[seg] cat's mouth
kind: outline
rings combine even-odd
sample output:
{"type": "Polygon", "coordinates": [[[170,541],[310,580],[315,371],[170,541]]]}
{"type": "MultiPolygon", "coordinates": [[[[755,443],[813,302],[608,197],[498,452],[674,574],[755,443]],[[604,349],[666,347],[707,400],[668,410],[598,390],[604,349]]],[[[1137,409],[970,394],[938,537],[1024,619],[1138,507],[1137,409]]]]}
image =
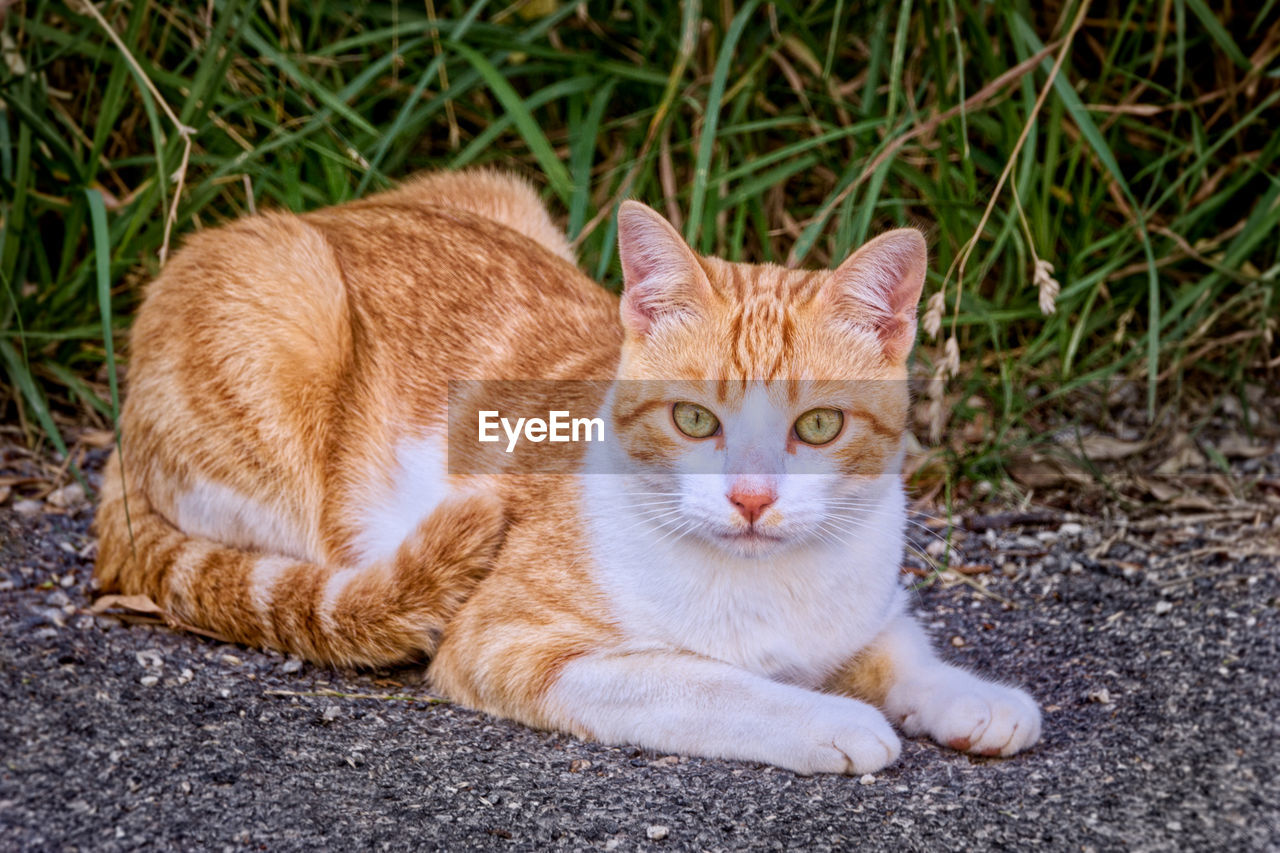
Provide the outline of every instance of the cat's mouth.
{"type": "Polygon", "coordinates": [[[743,557],[762,558],[775,553],[789,542],[789,537],[762,530],[754,526],[741,529],[714,532],[714,540],[721,550],[743,557]]]}
{"type": "Polygon", "coordinates": [[[752,526],[745,529],[718,533],[717,537],[727,542],[742,543],[778,543],[784,541],[784,537],[776,534],[772,534],[752,526]]]}

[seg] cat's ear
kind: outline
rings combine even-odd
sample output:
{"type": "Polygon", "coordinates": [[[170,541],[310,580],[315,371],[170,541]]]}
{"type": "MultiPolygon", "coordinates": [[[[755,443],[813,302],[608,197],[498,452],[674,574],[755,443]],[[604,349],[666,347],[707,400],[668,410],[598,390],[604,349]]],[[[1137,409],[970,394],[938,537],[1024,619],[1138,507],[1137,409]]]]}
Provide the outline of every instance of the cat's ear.
{"type": "Polygon", "coordinates": [[[880,338],[886,358],[892,361],[904,360],[913,346],[916,334],[918,305],[927,270],[927,247],[924,237],[917,229],[905,228],[887,232],[864,245],[834,271],[828,285],[828,297],[839,319],[857,326],[874,330],[880,338]]]}
{"type": "Polygon", "coordinates": [[[710,297],[711,289],[705,273],[694,254],[677,232],[663,217],[642,203],[628,199],[621,204],[618,215],[618,245],[625,286],[621,304],[621,316],[624,327],[631,333],[644,336],[658,320],[666,317],[697,316],[710,297]]]}

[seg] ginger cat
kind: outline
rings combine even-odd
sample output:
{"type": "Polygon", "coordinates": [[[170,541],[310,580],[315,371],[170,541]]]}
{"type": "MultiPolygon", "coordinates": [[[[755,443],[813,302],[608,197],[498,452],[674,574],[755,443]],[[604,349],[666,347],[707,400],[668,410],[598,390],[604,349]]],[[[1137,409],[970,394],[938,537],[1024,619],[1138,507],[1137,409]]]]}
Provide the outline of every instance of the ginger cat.
{"type": "Polygon", "coordinates": [[[503,173],[427,174],[390,193],[304,215],[262,214],[192,236],[151,287],[134,327],[121,456],[110,461],[97,521],[101,542],[96,572],[104,591],[148,594],[175,619],[250,644],[291,651],[323,664],[382,665],[431,656],[431,682],[455,702],[539,727],[665,751],[766,762],[801,772],[867,773],[897,759],[900,730],[974,753],[1010,755],[1038,741],[1041,714],[1029,695],[940,662],[909,614],[898,578],[907,513],[899,476],[908,399],[904,381],[927,260],[924,240],[916,230],[894,230],[868,243],[834,271],[799,271],[698,257],[662,217],[635,201],[621,206],[618,233],[626,289],[620,301],[583,275],[532,188],[503,173]],[[578,475],[450,474],[445,451],[449,379],[622,380],[593,402],[617,440],[582,445],[578,475]]]}

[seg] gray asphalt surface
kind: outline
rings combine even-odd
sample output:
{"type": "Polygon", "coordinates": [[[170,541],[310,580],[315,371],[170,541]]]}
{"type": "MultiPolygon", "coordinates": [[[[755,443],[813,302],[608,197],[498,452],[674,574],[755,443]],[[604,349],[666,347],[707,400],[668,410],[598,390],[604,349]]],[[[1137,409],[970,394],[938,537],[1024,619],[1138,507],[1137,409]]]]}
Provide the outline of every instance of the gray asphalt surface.
{"type": "MultiPolygon", "coordinates": [[[[919,590],[918,609],[951,659],[1028,687],[1046,706],[1044,741],[1033,751],[1009,760],[972,758],[920,741],[906,741],[902,759],[867,785],[852,777],[801,777],[765,766],[665,756],[534,731],[443,703],[314,694],[426,695],[419,668],[364,674],[333,671],[187,634],[90,615],[91,508],[21,514],[0,506],[0,849],[191,849],[763,849],[1272,850],[1280,848],[1280,586],[1275,557],[1216,547],[1210,523],[1176,522],[1166,528],[1123,531],[1112,524],[1053,522],[968,535],[961,560],[994,566],[969,584],[936,582],[919,590]]],[[[1226,522],[1244,543],[1268,542],[1280,529],[1276,514],[1226,522]]]]}

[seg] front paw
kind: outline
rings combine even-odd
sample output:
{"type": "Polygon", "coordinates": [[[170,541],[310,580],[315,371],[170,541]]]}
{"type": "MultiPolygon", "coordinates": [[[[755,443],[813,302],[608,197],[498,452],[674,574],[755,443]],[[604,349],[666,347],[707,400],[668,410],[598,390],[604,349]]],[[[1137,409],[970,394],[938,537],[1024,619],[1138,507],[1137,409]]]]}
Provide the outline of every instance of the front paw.
{"type": "Polygon", "coordinates": [[[946,678],[943,684],[916,685],[909,692],[915,694],[902,697],[906,710],[901,719],[902,730],[910,735],[926,734],[938,743],[961,751],[990,756],[1010,756],[1038,742],[1041,732],[1041,712],[1032,697],[1022,690],[984,681],[968,674],[946,678]]]}
{"type": "Polygon", "coordinates": [[[853,700],[841,699],[836,702],[824,703],[824,707],[808,718],[799,731],[780,733],[787,742],[780,755],[771,761],[803,775],[830,773],[859,775],[876,772],[895,761],[901,753],[901,741],[886,718],[875,708],[853,700]]]}

